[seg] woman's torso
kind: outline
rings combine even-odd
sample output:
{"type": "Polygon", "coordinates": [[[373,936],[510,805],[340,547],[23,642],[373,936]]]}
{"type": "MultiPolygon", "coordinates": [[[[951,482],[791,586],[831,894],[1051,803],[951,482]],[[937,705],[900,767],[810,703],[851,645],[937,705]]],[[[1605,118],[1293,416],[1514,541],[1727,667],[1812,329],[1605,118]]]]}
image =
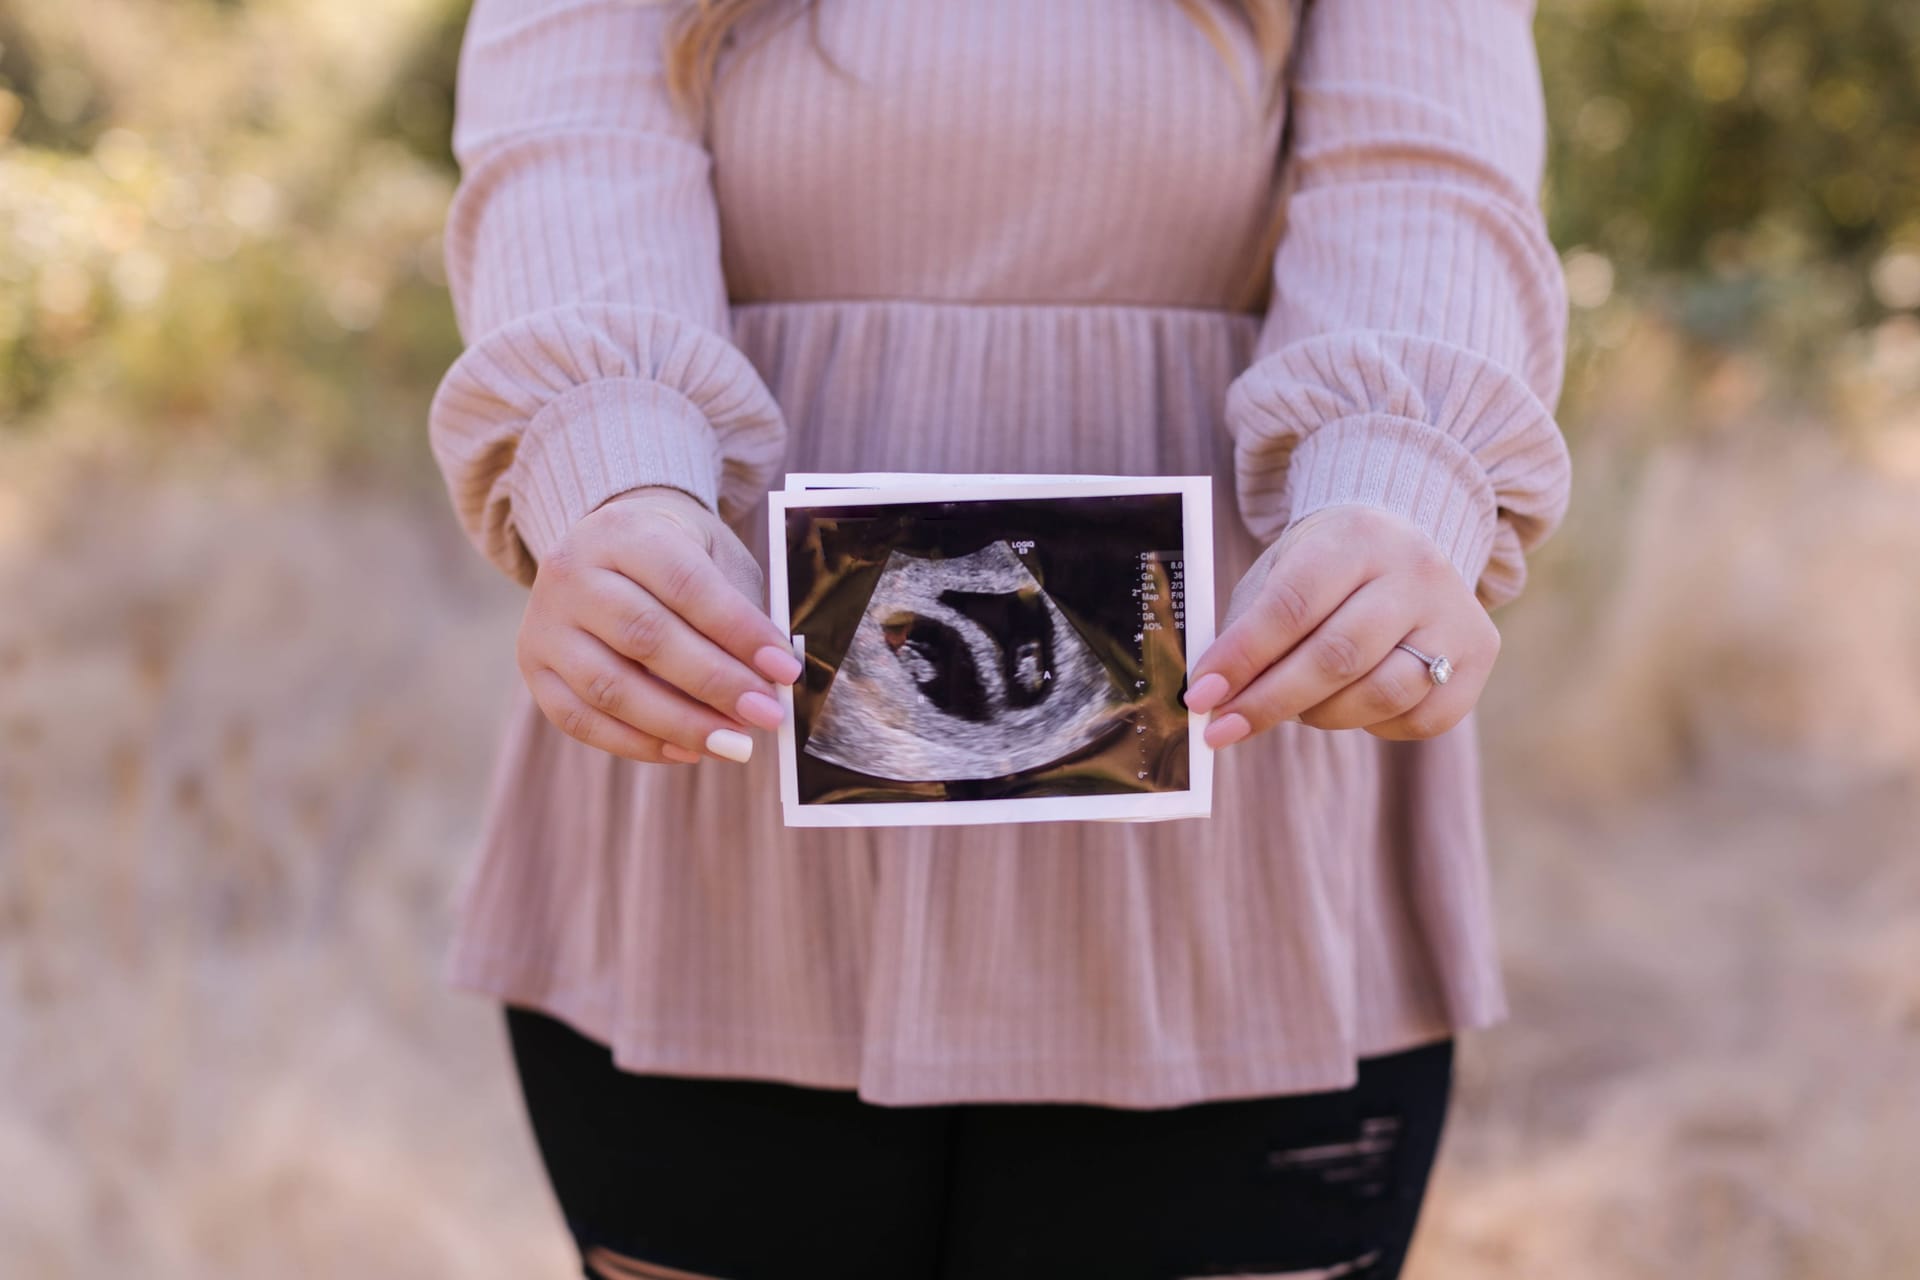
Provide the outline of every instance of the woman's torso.
{"type": "MultiPolygon", "coordinates": [[[[1220,757],[1213,819],[1168,823],[799,832],[781,826],[770,750],[750,763],[668,771],[616,761],[559,735],[520,693],[482,856],[470,882],[450,963],[454,982],[556,1013],[605,1041],[628,1070],[756,1075],[857,1088],[871,1101],[1070,1100],[1141,1106],[1344,1085],[1358,1055],[1407,1047],[1498,1016],[1502,1004],[1487,925],[1472,727],[1422,745],[1285,725],[1220,757]]],[[[1259,549],[1234,515],[1232,451],[1221,420],[1228,385],[1250,359],[1261,318],[1238,301],[1268,220],[1280,120],[1255,108],[1252,45],[1226,9],[1211,5],[1243,78],[1174,0],[822,0],[819,39],[844,76],[813,50],[806,20],[743,33],[747,50],[722,63],[709,136],[733,333],[787,418],[789,470],[927,470],[1211,474],[1215,479],[1217,599],[1223,600],[1259,549]]],[[[737,524],[750,550],[765,558],[764,503],[737,524]]]]}
{"type": "Polygon", "coordinates": [[[1210,18],[1221,47],[1173,0],[830,0],[796,16],[788,5],[741,31],[739,49],[722,63],[709,128],[727,283],[740,303],[880,299],[960,303],[1092,304],[1215,309],[1244,307],[1268,221],[1282,112],[1268,108],[1250,35],[1218,0],[1194,6],[1210,18]]]}

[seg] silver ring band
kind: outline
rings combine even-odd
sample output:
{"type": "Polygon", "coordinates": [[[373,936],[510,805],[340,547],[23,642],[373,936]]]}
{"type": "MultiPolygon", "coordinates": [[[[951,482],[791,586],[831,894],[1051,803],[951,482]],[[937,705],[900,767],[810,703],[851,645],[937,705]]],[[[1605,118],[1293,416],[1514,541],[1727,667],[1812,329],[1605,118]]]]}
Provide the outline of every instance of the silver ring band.
{"type": "Polygon", "coordinates": [[[1404,641],[1398,643],[1395,647],[1405,651],[1417,658],[1427,666],[1430,680],[1436,685],[1445,684],[1453,672],[1452,664],[1445,655],[1430,656],[1404,641]]]}

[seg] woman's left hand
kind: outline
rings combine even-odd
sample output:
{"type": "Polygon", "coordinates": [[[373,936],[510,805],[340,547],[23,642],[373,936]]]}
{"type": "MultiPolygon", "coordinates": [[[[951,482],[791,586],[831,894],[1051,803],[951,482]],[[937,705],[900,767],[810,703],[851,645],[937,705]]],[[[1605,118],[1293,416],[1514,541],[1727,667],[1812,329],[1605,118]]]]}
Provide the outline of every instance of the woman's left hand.
{"type": "Polygon", "coordinates": [[[1404,518],[1377,508],[1349,503],[1318,509],[1294,524],[1261,555],[1234,591],[1225,629],[1194,667],[1186,700],[1191,710],[1214,713],[1204,738],[1213,748],[1227,747],[1291,718],[1320,729],[1362,728],[1384,739],[1405,740],[1430,738],[1458,724],[1478,701],[1500,647],[1499,632],[1465,580],[1430,537],[1404,518]],[[1396,645],[1400,642],[1449,659],[1454,672],[1446,684],[1434,684],[1424,663],[1396,645]]]}

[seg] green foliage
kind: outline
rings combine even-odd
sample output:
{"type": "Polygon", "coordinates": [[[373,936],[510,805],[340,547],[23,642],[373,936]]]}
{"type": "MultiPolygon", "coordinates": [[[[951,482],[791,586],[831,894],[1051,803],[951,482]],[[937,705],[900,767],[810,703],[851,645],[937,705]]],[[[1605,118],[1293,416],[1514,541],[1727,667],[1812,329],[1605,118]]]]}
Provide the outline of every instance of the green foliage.
{"type": "Polygon", "coordinates": [[[1883,266],[1889,255],[1920,246],[1920,4],[1860,0],[1547,0],[1537,24],[1553,129],[1548,202],[1557,244],[1596,253],[1627,290],[1663,301],[1691,331],[1725,342],[1753,342],[1789,353],[1814,354],[1837,333],[1920,301],[1919,264],[1883,266]]]}
{"type": "Polygon", "coordinates": [[[124,429],[149,440],[210,431],[245,447],[404,467],[423,467],[425,402],[458,346],[443,286],[439,232],[454,175],[447,144],[461,7],[446,0],[331,0],[326,4],[67,0],[67,4],[0,10],[0,126],[15,136],[0,147],[0,425],[23,429],[46,423],[124,429]]]}
{"type": "MultiPolygon", "coordinates": [[[[458,345],[441,278],[439,229],[454,177],[448,144],[461,0],[0,0],[0,430],[103,423],[160,441],[180,432],[215,432],[240,444],[423,467],[425,403],[458,345]]],[[[1618,339],[1625,318],[1658,311],[1704,339],[1761,350],[1796,372],[1817,371],[1837,339],[1920,305],[1920,4],[1879,0],[1544,0],[1538,26],[1553,129],[1548,204],[1577,305],[1576,363],[1618,339]]]]}

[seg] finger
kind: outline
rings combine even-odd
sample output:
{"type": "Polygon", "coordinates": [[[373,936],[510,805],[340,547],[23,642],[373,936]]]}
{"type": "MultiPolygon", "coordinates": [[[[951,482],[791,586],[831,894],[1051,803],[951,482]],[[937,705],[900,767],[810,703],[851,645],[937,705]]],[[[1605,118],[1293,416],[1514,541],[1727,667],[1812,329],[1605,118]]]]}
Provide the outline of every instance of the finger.
{"type": "Polygon", "coordinates": [[[1435,737],[1453,728],[1464,720],[1475,704],[1477,698],[1468,690],[1453,690],[1451,680],[1448,686],[1439,687],[1413,708],[1397,717],[1364,727],[1368,733],[1384,739],[1396,741],[1417,741],[1435,737]]]}
{"type": "Polygon", "coordinates": [[[578,624],[617,653],[644,667],[650,674],[723,714],[762,728],[777,728],[785,717],[770,682],[677,616],[671,609],[625,575],[607,569],[586,578],[576,606],[578,624]]]}
{"type": "Polygon", "coordinates": [[[1377,579],[1352,594],[1298,644],[1259,675],[1240,694],[1220,705],[1205,735],[1210,746],[1221,747],[1264,730],[1330,698],[1370,673],[1414,623],[1414,605],[1407,593],[1388,580],[1377,579]]]}
{"type": "MultiPolygon", "coordinates": [[[[1328,730],[1368,727],[1385,722],[1412,710],[1436,691],[1425,663],[1395,646],[1363,677],[1328,698],[1298,713],[1298,720],[1313,727],[1328,730]]],[[[1426,647],[1418,640],[1409,640],[1418,647],[1426,647]]]]}
{"type": "Polygon", "coordinates": [[[1453,671],[1447,682],[1414,707],[1392,719],[1368,727],[1368,732],[1393,740],[1418,740],[1434,737],[1456,726],[1471,712],[1489,682],[1502,647],[1502,635],[1487,613],[1476,603],[1435,626],[1432,633],[1416,632],[1407,642],[1431,655],[1447,654],[1453,671]]]}
{"type": "Polygon", "coordinates": [[[1368,564],[1330,540],[1306,537],[1285,548],[1242,615],[1230,624],[1194,665],[1186,703],[1194,711],[1211,711],[1243,693],[1258,677],[1311,633],[1369,577],[1368,564]]]}
{"type": "Polygon", "coordinates": [[[673,758],[664,754],[667,744],[587,705],[554,670],[544,668],[528,673],[527,684],[536,704],[547,718],[566,735],[592,747],[626,759],[644,763],[663,763],[673,758]]]}
{"type": "Polygon", "coordinates": [[[801,668],[787,637],[718,563],[713,554],[677,521],[657,520],[646,523],[650,535],[643,540],[618,540],[613,550],[613,566],[667,605],[676,615],[735,658],[779,683],[792,683],[801,668]]]}
{"type": "Polygon", "coordinates": [[[691,751],[702,751],[742,763],[750,757],[754,743],[739,723],[721,715],[656,678],[588,633],[577,631],[551,648],[549,665],[586,706],[656,738],[691,751]]]}
{"type": "MultiPolygon", "coordinates": [[[[1454,669],[1446,684],[1434,687],[1427,697],[1410,709],[1392,718],[1365,726],[1368,732],[1388,740],[1424,740],[1448,731],[1460,723],[1477,703],[1491,675],[1493,660],[1498,648],[1497,631],[1491,648],[1471,638],[1449,656],[1454,669]]],[[[1429,635],[1423,638],[1409,638],[1408,642],[1428,653],[1449,653],[1446,643],[1429,635]]],[[[1419,661],[1403,653],[1417,666],[1419,661]]]]}

